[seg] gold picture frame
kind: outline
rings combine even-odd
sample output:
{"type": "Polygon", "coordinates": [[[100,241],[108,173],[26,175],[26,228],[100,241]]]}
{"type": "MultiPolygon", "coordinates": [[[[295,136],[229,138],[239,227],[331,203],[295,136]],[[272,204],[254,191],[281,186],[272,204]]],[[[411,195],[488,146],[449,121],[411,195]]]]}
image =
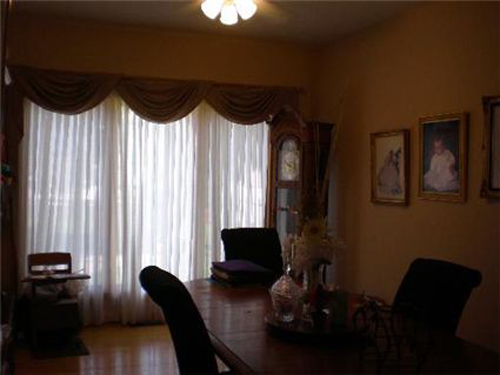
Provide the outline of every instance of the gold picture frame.
{"type": "Polygon", "coordinates": [[[410,132],[407,128],[402,130],[384,131],[370,134],[371,150],[371,202],[394,205],[408,205],[409,201],[409,136],[410,132]]]}
{"type": "Polygon", "coordinates": [[[488,96],[483,98],[484,119],[483,146],[483,178],[481,186],[481,197],[490,198],[500,198],[500,96],[488,96]]]}
{"type": "Polygon", "coordinates": [[[468,144],[468,113],[460,113],[433,115],[420,118],[419,123],[420,146],[419,163],[419,188],[418,195],[420,199],[451,202],[465,202],[467,198],[468,144]]]}

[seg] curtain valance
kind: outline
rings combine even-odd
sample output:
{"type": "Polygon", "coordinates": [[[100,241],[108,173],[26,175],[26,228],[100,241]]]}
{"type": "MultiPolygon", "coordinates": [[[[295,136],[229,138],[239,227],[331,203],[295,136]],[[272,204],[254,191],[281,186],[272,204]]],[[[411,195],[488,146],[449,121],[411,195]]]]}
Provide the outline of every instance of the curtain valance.
{"type": "Polygon", "coordinates": [[[186,116],[194,110],[206,96],[208,88],[208,84],[203,82],[148,80],[144,79],[129,79],[125,78],[118,84],[117,89],[119,94],[133,111],[145,119],[156,122],[172,122],[180,119],[186,116]]]}
{"type": "Polygon", "coordinates": [[[269,115],[277,114],[283,106],[288,105],[298,110],[298,99],[299,93],[297,89],[270,88],[229,85],[213,85],[209,91],[206,99],[211,106],[220,114],[227,119],[234,122],[242,124],[251,124],[261,122],[268,120],[269,115]]]}
{"type": "Polygon", "coordinates": [[[9,67],[8,69],[12,79],[19,89],[22,94],[38,105],[48,110],[66,114],[77,114],[93,108],[105,99],[119,82],[119,77],[111,75],[85,74],[70,74],[61,72],[41,70],[22,67],[9,67]]]}
{"type": "Polygon", "coordinates": [[[234,85],[228,84],[218,84],[206,81],[191,81],[121,77],[117,75],[72,73],[15,66],[10,66],[9,71],[13,81],[17,86],[22,94],[38,105],[48,110],[68,114],[76,114],[89,110],[100,103],[115,89],[133,111],[145,119],[156,122],[172,122],[186,116],[196,108],[205,99],[215,110],[228,120],[242,124],[252,124],[264,121],[271,115],[276,114],[285,104],[298,110],[300,89],[296,88],[234,85]]]}

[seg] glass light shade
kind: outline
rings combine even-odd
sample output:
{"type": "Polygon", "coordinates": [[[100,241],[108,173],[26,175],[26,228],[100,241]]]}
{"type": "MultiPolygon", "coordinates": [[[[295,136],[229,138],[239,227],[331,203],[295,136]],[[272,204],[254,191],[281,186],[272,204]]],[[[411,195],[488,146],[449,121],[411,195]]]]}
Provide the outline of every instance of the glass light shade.
{"type": "Polygon", "coordinates": [[[206,0],[202,3],[201,8],[203,12],[207,17],[211,19],[215,19],[217,17],[221,10],[224,0],[206,0]]]}
{"type": "Polygon", "coordinates": [[[233,25],[237,23],[238,21],[238,14],[236,8],[233,4],[226,4],[222,7],[220,20],[222,24],[229,25],[233,25]]]}
{"type": "Polygon", "coordinates": [[[243,20],[246,20],[252,17],[255,13],[257,9],[257,6],[253,0],[235,0],[235,5],[238,12],[240,16],[243,20]]]}

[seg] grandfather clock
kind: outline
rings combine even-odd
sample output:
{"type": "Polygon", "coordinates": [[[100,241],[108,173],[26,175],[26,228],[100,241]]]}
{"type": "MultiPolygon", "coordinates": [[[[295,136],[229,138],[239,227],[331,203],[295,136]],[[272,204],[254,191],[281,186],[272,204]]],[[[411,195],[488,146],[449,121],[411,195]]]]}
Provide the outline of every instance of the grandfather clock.
{"type": "Polygon", "coordinates": [[[280,111],[269,123],[270,127],[270,166],[268,180],[267,219],[267,226],[276,228],[282,241],[287,234],[300,234],[300,228],[307,217],[326,215],[326,200],[320,199],[323,190],[330,144],[331,132],[334,125],[315,122],[304,122],[297,113],[290,109],[280,111]]]}

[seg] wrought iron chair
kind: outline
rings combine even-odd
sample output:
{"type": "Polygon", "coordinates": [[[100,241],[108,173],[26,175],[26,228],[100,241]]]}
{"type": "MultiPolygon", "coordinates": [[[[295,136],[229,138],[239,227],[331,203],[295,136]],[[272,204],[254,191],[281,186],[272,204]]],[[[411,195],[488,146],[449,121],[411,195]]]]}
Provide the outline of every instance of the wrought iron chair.
{"type": "Polygon", "coordinates": [[[455,335],[461,315],[473,289],[481,284],[481,272],[456,264],[440,260],[418,258],[412,262],[398,289],[392,306],[384,305],[376,301],[367,299],[365,304],[357,311],[354,317],[356,326],[365,333],[365,337],[360,354],[364,356],[368,347],[374,348],[377,362],[377,372],[381,372],[388,363],[389,358],[394,355],[399,372],[403,357],[409,353],[413,356],[415,371],[419,371],[432,349],[437,335],[455,335]]]}

